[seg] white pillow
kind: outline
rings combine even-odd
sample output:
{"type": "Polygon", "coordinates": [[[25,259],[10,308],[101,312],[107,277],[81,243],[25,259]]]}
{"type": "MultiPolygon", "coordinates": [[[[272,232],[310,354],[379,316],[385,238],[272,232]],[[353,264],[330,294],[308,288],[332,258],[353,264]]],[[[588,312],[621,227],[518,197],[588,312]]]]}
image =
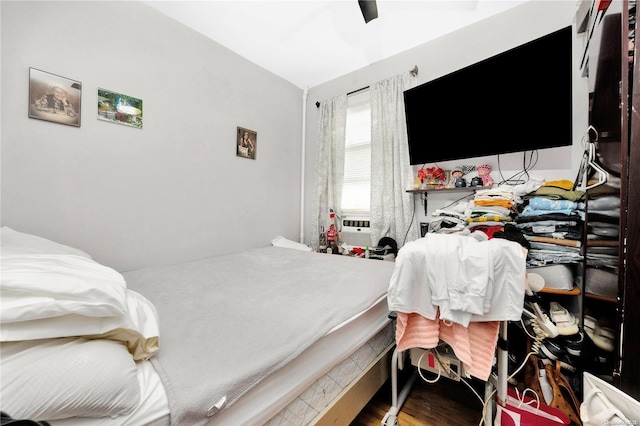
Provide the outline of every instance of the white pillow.
{"type": "Polygon", "coordinates": [[[313,251],[313,249],[307,245],[290,240],[287,239],[282,236],[276,236],[271,242],[273,246],[286,248],[290,248],[299,250],[304,251],[313,251]]]}
{"type": "Polygon", "coordinates": [[[0,342],[11,342],[77,336],[89,336],[93,338],[106,338],[123,342],[136,360],[150,359],[158,350],[159,322],[156,308],[148,299],[138,293],[127,289],[127,315],[114,317],[87,317],[74,314],[63,315],[57,317],[5,323],[0,323],[0,342]]]}
{"type": "Polygon", "coordinates": [[[140,399],[140,389],[134,360],[121,343],[108,340],[89,340],[82,338],[67,338],[33,341],[3,343],[0,348],[0,368],[2,372],[2,385],[0,389],[0,398],[2,402],[2,410],[14,418],[38,420],[52,420],[80,416],[96,417],[124,415],[133,411],[140,399]]]}
{"type": "Polygon", "coordinates": [[[81,251],[38,237],[16,232],[3,226],[2,231],[2,244],[0,302],[0,322],[4,323],[49,318],[70,314],[92,317],[106,317],[119,316],[126,313],[126,284],[122,275],[113,269],[100,264],[81,251]]]}
{"type": "Polygon", "coordinates": [[[114,270],[87,258],[75,255],[43,254],[19,254],[2,257],[1,262],[2,273],[0,294],[1,302],[0,322],[11,322],[54,317],[71,313],[92,317],[101,317],[123,315],[126,311],[126,283],[121,274],[114,270]]]}

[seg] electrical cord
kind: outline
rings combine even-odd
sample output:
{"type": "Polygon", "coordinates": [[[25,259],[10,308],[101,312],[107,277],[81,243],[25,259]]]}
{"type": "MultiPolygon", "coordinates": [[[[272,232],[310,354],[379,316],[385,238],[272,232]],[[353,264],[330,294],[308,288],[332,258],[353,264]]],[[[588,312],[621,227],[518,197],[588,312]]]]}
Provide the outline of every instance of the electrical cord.
{"type": "Polygon", "coordinates": [[[530,334],[522,318],[520,318],[520,322],[525,332],[532,340],[531,348],[530,352],[534,355],[538,354],[545,338],[550,337],[543,329],[539,324],[537,317],[531,317],[531,328],[533,329],[534,335],[530,334]]]}
{"type": "MultiPolygon", "coordinates": [[[[532,334],[528,331],[521,316],[520,322],[525,333],[532,339],[531,350],[528,352],[523,361],[514,372],[509,375],[506,380],[508,382],[514,378],[527,364],[531,356],[538,354],[542,345],[544,340],[549,336],[540,326],[536,317],[531,317],[531,327],[533,330],[534,334],[532,334]]],[[[497,392],[495,388],[494,389],[483,402],[482,418],[478,426],[481,426],[486,423],[485,419],[487,407],[489,403],[497,392]]]]}
{"type": "Polygon", "coordinates": [[[527,160],[527,151],[523,151],[522,164],[522,170],[514,174],[508,178],[504,178],[500,164],[500,155],[498,155],[498,172],[500,176],[501,180],[499,184],[515,185],[525,183],[530,179],[529,171],[534,168],[538,161],[539,157],[538,150],[533,151],[529,151],[529,157],[527,160]]]}
{"type": "Polygon", "coordinates": [[[441,377],[442,370],[444,371],[449,375],[455,376],[458,380],[466,385],[478,399],[481,403],[485,403],[483,399],[476,391],[460,374],[453,370],[449,367],[446,367],[437,348],[433,348],[423,352],[419,358],[417,367],[418,373],[423,380],[428,383],[432,384],[437,382],[441,377]],[[431,380],[427,379],[422,373],[422,368],[420,367],[422,363],[422,359],[426,354],[432,352],[438,364],[438,373],[436,378],[431,380]]]}

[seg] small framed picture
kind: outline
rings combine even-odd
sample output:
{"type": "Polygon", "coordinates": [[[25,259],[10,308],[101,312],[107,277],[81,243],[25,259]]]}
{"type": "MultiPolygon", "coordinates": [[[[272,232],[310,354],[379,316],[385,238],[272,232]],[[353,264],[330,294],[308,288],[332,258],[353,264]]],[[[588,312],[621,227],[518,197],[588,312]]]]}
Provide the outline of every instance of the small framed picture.
{"type": "Polygon", "coordinates": [[[28,116],[32,118],[79,127],[81,122],[81,99],[82,85],[80,82],[33,68],[29,68],[29,111],[28,116]]]}
{"type": "Polygon", "coordinates": [[[143,102],[141,99],[104,89],[98,87],[98,103],[97,107],[99,120],[108,121],[141,129],[143,126],[143,102]]]}
{"type": "Polygon", "coordinates": [[[237,131],[237,138],[236,142],[237,148],[237,156],[252,159],[256,159],[257,139],[257,132],[247,129],[238,126],[237,131]]]}

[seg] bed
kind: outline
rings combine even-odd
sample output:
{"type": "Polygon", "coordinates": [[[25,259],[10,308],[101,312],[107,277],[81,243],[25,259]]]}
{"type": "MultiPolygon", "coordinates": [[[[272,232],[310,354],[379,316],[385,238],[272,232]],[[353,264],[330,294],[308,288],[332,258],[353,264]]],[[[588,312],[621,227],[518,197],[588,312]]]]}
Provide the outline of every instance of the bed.
{"type": "Polygon", "coordinates": [[[390,321],[386,296],[395,263],[315,253],[295,248],[295,244],[265,247],[178,264],[147,268],[122,274],[93,260],[89,253],[13,229],[2,226],[2,308],[0,330],[2,341],[0,362],[2,411],[16,418],[48,421],[53,425],[239,425],[348,423],[387,379],[394,342],[394,324],[390,321]]]}

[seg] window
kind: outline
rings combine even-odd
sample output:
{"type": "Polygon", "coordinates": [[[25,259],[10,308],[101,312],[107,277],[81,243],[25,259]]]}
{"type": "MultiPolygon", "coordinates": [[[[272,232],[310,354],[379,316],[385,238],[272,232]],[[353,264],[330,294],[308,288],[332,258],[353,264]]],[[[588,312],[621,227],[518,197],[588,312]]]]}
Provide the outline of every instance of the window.
{"type": "Polygon", "coordinates": [[[370,183],[371,171],[371,119],[370,90],[366,89],[355,93],[348,96],[346,124],[344,179],[341,206],[342,214],[363,215],[368,215],[370,210],[370,193],[371,187],[370,183]]]}

